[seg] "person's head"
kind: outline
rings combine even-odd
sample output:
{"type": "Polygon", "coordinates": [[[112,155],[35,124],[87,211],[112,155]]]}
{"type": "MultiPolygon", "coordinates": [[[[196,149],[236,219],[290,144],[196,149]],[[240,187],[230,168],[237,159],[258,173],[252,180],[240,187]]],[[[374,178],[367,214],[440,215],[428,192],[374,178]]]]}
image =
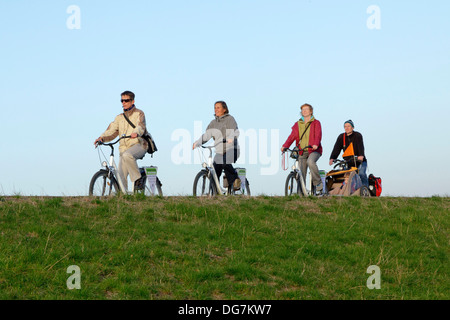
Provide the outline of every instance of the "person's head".
{"type": "Polygon", "coordinates": [[[123,109],[128,109],[133,106],[133,105],[135,102],[135,95],[133,92],[129,91],[123,91],[125,92],[121,93],[121,100],[123,109]]]}
{"type": "Polygon", "coordinates": [[[304,103],[300,108],[301,108],[301,113],[303,117],[308,117],[313,115],[313,107],[309,104],[304,103]]]}
{"type": "Polygon", "coordinates": [[[223,101],[216,101],[214,105],[215,116],[219,117],[229,113],[229,110],[226,103],[223,101]]]}
{"type": "Polygon", "coordinates": [[[344,127],[345,133],[350,134],[352,133],[354,128],[354,124],[352,120],[348,120],[344,123],[344,127]]]}

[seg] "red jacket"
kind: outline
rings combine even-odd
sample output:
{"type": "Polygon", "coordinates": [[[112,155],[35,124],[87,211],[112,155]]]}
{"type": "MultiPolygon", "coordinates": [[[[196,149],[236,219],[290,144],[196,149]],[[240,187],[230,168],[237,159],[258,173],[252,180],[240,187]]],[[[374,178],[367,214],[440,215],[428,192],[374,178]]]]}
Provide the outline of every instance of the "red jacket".
{"type": "MultiPolygon", "coordinates": [[[[315,119],[311,124],[309,130],[310,130],[309,137],[309,145],[314,146],[312,145],[317,145],[319,149],[315,150],[309,147],[308,151],[311,155],[312,152],[317,152],[322,155],[323,150],[321,144],[322,132],[321,125],[320,121],[315,119]]],[[[297,121],[292,127],[292,131],[290,135],[286,141],[283,145],[284,148],[289,148],[294,141],[296,142],[296,146],[298,146],[300,137],[299,136],[299,127],[297,121]]],[[[300,151],[300,155],[303,154],[303,151],[300,151]]]]}

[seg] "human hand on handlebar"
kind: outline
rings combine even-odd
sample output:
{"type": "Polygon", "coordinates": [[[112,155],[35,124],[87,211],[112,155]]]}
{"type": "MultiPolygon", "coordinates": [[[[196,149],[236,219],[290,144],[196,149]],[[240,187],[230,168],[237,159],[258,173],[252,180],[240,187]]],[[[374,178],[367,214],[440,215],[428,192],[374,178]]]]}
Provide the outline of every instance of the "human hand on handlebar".
{"type": "Polygon", "coordinates": [[[94,144],[97,148],[97,145],[100,143],[98,142],[103,142],[103,138],[101,137],[97,138],[94,142],[94,144]]]}
{"type": "Polygon", "coordinates": [[[130,135],[130,139],[131,137],[133,139],[138,137],[138,134],[137,133],[133,133],[130,135]]]}

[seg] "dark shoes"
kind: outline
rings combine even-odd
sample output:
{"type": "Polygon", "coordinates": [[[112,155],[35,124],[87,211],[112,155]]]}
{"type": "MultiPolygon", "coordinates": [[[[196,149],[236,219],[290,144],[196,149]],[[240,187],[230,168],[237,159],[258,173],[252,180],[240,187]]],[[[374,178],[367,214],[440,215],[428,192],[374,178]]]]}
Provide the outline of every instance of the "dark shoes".
{"type": "Polygon", "coordinates": [[[315,189],[316,189],[317,192],[321,192],[323,189],[323,183],[321,183],[317,185],[315,189]]]}
{"type": "Polygon", "coordinates": [[[324,192],[323,183],[321,183],[315,187],[315,195],[318,196],[323,196],[324,194],[324,192]]]}
{"type": "Polygon", "coordinates": [[[135,181],[134,186],[134,192],[137,192],[145,190],[145,182],[146,177],[144,176],[135,181]]]}

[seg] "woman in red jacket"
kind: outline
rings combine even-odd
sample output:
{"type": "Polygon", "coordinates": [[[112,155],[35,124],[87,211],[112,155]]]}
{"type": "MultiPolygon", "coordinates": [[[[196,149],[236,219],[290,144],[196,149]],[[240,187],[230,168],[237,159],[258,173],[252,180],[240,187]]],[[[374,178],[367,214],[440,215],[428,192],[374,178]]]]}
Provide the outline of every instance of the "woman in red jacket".
{"type": "Polygon", "coordinates": [[[303,178],[305,181],[307,167],[309,167],[313,183],[316,187],[316,191],[319,192],[323,190],[323,186],[318,167],[316,163],[321,156],[323,151],[321,143],[322,133],[321,124],[313,115],[313,107],[308,104],[301,105],[301,112],[302,116],[300,120],[293,125],[291,134],[281,148],[282,153],[295,141],[297,146],[300,150],[300,158],[299,156],[300,166],[303,174],[303,178]],[[304,152],[301,150],[307,146],[313,146],[309,148],[304,152]]]}

